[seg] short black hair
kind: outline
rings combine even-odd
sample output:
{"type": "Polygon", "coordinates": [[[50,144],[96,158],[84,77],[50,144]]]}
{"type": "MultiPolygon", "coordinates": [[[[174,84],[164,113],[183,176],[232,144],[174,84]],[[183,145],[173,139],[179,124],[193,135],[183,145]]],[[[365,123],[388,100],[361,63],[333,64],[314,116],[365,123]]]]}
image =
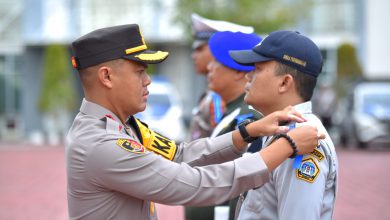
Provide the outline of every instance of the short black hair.
{"type": "Polygon", "coordinates": [[[317,78],[313,76],[299,71],[294,68],[279,62],[277,62],[276,71],[276,75],[282,75],[289,74],[293,77],[295,82],[296,88],[299,94],[305,102],[310,100],[312,98],[314,90],[315,87],[317,82],[317,78]]]}

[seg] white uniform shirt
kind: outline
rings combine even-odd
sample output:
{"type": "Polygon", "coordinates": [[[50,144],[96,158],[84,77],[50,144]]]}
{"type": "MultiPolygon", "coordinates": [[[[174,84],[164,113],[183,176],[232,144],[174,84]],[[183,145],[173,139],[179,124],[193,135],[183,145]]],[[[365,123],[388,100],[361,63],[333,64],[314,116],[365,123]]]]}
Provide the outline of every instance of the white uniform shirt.
{"type": "Polygon", "coordinates": [[[332,219],[336,194],[338,163],[334,146],[328,134],[318,118],[312,114],[311,107],[311,102],[305,102],[294,107],[294,109],[303,114],[308,120],[308,124],[314,125],[322,132],[326,133],[326,139],[320,141],[320,146],[316,149],[315,153],[304,155],[298,170],[293,168],[294,159],[289,159],[284,162],[272,172],[269,176],[270,181],[260,188],[254,189],[249,191],[241,208],[238,219],[243,220],[325,220],[332,219]]]}

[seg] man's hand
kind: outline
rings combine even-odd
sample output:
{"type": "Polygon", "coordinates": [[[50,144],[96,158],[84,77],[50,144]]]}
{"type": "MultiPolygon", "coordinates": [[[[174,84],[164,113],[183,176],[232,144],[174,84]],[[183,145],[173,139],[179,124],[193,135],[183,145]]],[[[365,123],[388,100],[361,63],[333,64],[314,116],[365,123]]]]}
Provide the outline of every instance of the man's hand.
{"type": "Polygon", "coordinates": [[[319,140],[325,138],[325,135],[321,133],[318,133],[318,129],[316,127],[309,125],[305,125],[307,126],[301,126],[294,129],[288,132],[287,134],[292,138],[296,145],[298,152],[298,154],[306,154],[312,152],[316,146],[317,147],[319,144],[319,140]]]}
{"type": "MultiPolygon", "coordinates": [[[[318,134],[317,128],[313,126],[307,125],[308,126],[303,126],[296,128],[292,130],[287,133],[293,140],[297,146],[298,154],[306,154],[312,152],[314,148],[318,146],[318,140],[325,138],[325,134],[318,134]]],[[[279,138],[272,143],[267,147],[261,150],[260,154],[268,168],[270,172],[273,170],[279,165],[287,158],[292,155],[293,149],[288,141],[284,138],[279,138]]]]}
{"type": "Polygon", "coordinates": [[[246,126],[247,130],[251,137],[264,136],[270,136],[279,133],[283,133],[288,132],[289,128],[280,124],[286,124],[289,122],[294,121],[300,123],[306,121],[301,114],[296,111],[290,106],[283,110],[274,112],[266,116],[261,119],[246,126]]]}

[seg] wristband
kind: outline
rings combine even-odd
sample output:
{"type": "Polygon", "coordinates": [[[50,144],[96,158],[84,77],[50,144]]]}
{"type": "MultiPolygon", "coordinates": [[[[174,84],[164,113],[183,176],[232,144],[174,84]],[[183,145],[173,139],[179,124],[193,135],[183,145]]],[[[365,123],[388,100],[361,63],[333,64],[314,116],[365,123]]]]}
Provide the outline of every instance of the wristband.
{"type": "Polygon", "coordinates": [[[250,143],[251,143],[259,137],[253,137],[249,135],[248,131],[247,131],[245,126],[249,124],[255,120],[249,119],[247,119],[245,120],[238,125],[238,129],[241,136],[245,142],[250,143]]]}
{"type": "Polygon", "coordinates": [[[281,138],[285,138],[289,143],[293,150],[293,152],[289,158],[295,158],[297,155],[298,151],[295,143],[292,138],[288,135],[284,133],[280,133],[275,136],[275,140],[281,138]]]}

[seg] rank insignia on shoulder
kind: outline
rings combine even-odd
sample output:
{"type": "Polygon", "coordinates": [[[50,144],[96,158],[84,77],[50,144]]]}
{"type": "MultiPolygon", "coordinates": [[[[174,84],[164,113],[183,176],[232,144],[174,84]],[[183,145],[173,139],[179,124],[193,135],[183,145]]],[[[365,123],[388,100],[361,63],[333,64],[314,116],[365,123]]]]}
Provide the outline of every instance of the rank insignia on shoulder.
{"type": "Polygon", "coordinates": [[[322,152],[316,149],[314,149],[314,151],[309,154],[311,155],[318,159],[319,162],[324,159],[324,156],[322,152]]]}
{"type": "Polygon", "coordinates": [[[131,152],[141,154],[145,152],[145,150],[144,146],[137,142],[133,140],[129,139],[118,139],[116,143],[119,146],[125,150],[131,152]]]}
{"type": "Polygon", "coordinates": [[[304,180],[308,182],[313,183],[320,171],[319,167],[315,161],[314,158],[309,157],[304,159],[303,159],[299,168],[297,169],[296,170],[296,174],[297,178],[304,180]]]}

